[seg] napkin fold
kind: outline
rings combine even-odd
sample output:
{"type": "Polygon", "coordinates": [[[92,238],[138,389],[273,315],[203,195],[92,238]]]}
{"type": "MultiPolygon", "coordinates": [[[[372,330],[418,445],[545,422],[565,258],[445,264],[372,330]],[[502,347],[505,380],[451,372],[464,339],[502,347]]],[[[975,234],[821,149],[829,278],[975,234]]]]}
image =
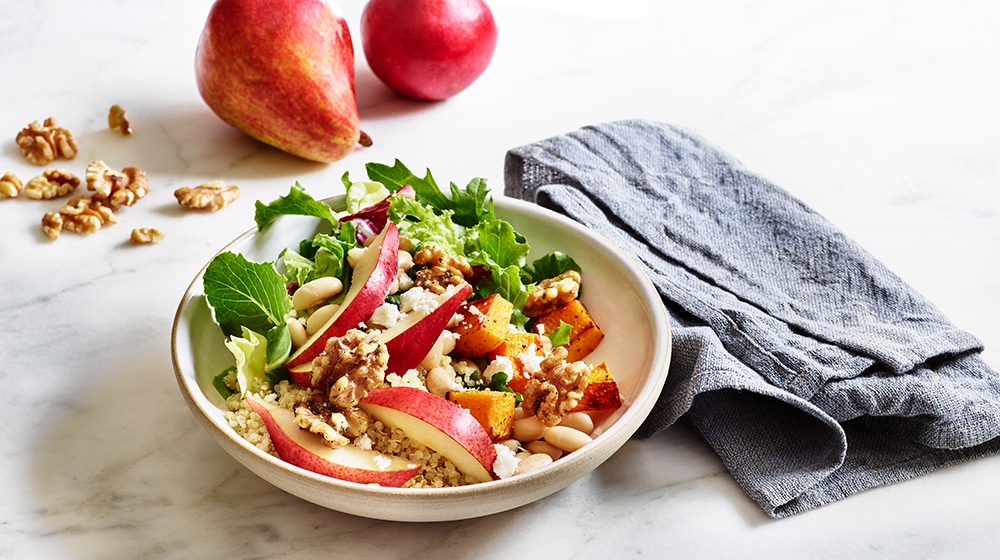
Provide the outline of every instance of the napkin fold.
{"type": "Polygon", "coordinates": [[[982,342],[952,324],[938,309],[818,213],[692,132],[673,125],[638,119],[599,124],[510,150],[505,161],[505,195],[535,202],[568,216],[602,234],[640,263],[663,299],[673,330],[672,360],[666,386],[637,437],[648,437],[684,417],[705,438],[749,497],[776,519],[812,509],[867,489],[911,478],[947,465],[1000,451],[1000,377],[982,360],[982,342]]]}

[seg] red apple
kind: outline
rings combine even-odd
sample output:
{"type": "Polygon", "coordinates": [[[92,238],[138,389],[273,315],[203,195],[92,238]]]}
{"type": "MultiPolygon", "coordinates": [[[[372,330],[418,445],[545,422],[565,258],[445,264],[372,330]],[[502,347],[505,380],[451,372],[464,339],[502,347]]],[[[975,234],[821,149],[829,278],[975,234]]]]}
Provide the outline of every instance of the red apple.
{"type": "Polygon", "coordinates": [[[401,374],[417,366],[427,355],[461,304],[471,292],[471,286],[463,282],[460,287],[445,292],[433,298],[433,309],[428,312],[412,311],[393,326],[383,331],[381,338],[386,345],[389,355],[386,373],[394,373],[401,374]]]}
{"type": "Polygon", "coordinates": [[[497,29],[491,10],[483,0],[369,0],[361,15],[361,37],[364,54],[373,73],[389,87],[400,94],[422,100],[441,100],[451,97],[469,86],[485,71],[493,55],[497,41],[497,29]]]}
{"type": "Polygon", "coordinates": [[[245,397],[247,403],[262,419],[280,458],[289,463],[310,471],[335,478],[365,484],[378,484],[384,486],[398,487],[408,481],[419,470],[419,465],[413,465],[398,457],[385,455],[350,444],[339,448],[332,448],[321,443],[320,437],[300,428],[294,418],[294,413],[290,410],[267,402],[249,392],[245,397]]]}
{"type": "Polygon", "coordinates": [[[479,482],[494,480],[493,464],[496,459],[497,453],[487,432],[468,410],[452,402],[423,390],[406,386],[376,388],[360,401],[359,406],[374,418],[389,426],[401,429],[410,437],[446,457],[462,472],[479,482]]]}
{"type": "Polygon", "coordinates": [[[398,256],[399,240],[398,231],[394,223],[388,222],[380,234],[374,238],[358,262],[352,274],[351,284],[337,312],[288,358],[285,364],[292,374],[295,381],[304,386],[309,387],[308,372],[304,377],[295,373],[303,369],[296,366],[310,366],[305,372],[311,371],[311,361],[325,349],[326,342],[329,338],[342,336],[349,330],[368,320],[376,309],[381,305],[392,288],[398,272],[398,256]]]}
{"type": "Polygon", "coordinates": [[[322,0],[217,0],[211,8],[196,49],[195,64],[197,86],[205,102],[221,119],[252,137],[302,158],[322,162],[331,162],[345,157],[361,142],[370,145],[370,139],[360,131],[354,80],[354,50],[347,23],[333,4],[322,0]]]}

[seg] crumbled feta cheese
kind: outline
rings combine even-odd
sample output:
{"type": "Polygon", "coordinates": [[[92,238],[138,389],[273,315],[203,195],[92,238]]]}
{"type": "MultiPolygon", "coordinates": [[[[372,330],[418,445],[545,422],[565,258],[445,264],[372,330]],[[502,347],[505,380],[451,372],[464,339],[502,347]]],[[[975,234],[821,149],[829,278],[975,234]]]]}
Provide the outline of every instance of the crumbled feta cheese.
{"type": "Polygon", "coordinates": [[[362,435],[354,439],[354,445],[362,449],[367,450],[372,450],[372,441],[368,435],[369,434],[362,434],[362,435]]]}
{"type": "Polygon", "coordinates": [[[374,461],[379,470],[386,470],[390,468],[392,464],[391,458],[380,454],[373,456],[373,461],[374,461]]]}
{"type": "Polygon", "coordinates": [[[510,359],[505,356],[498,356],[483,370],[482,378],[485,383],[490,383],[493,377],[497,373],[502,372],[506,374],[508,379],[512,378],[513,368],[513,364],[510,359]]]}
{"type": "Polygon", "coordinates": [[[400,294],[400,302],[399,309],[404,313],[412,312],[420,301],[425,297],[425,291],[422,287],[416,286],[400,294]]]}
{"type": "Polygon", "coordinates": [[[497,453],[496,458],[493,464],[493,469],[498,478],[502,479],[512,477],[520,461],[515,455],[511,448],[501,443],[496,443],[494,447],[497,453]]]}
{"type": "Polygon", "coordinates": [[[529,374],[533,374],[539,372],[541,369],[540,363],[546,358],[538,354],[536,345],[532,342],[526,350],[516,357],[521,364],[523,371],[529,374]]]}
{"type": "Polygon", "coordinates": [[[384,327],[391,327],[401,319],[402,315],[399,308],[395,305],[386,301],[374,311],[369,321],[373,325],[384,327]]]}

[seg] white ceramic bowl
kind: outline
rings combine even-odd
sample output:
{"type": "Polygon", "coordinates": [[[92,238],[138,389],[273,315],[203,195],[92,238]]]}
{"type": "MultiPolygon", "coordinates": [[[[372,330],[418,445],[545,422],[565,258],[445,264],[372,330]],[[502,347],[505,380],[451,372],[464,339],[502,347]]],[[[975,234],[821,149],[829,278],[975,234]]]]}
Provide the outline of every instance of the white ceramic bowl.
{"type": "MultiPolygon", "coordinates": [[[[235,433],[224,420],[224,402],[210,383],[212,378],[232,363],[232,355],[224,348],[222,332],[213,321],[202,290],[202,269],[194,278],[177,309],[172,332],[172,356],[177,382],[195,417],[229,454],[263,479],[296,496],[334,510],[375,519],[426,522],[470,518],[512,509],[548,496],[595,469],[627,441],[650,412],[666,380],[671,348],[669,325],[659,295],[637,265],[607,241],[573,221],[539,206],[514,199],[496,198],[496,212],[526,237],[533,250],[528,261],[556,249],[569,254],[582,266],[584,282],[581,298],[606,335],[587,362],[607,361],[627,404],[599,427],[601,433],[585,447],[541,469],[507,479],[463,487],[438,489],[388,488],[342,481],[309,472],[260,451],[235,433]]],[[[297,247],[300,240],[313,236],[320,224],[318,219],[283,215],[261,233],[252,228],[221,250],[239,252],[255,262],[272,261],[285,246],[297,247]]],[[[342,208],[343,196],[326,201],[336,208],[342,208]]]]}

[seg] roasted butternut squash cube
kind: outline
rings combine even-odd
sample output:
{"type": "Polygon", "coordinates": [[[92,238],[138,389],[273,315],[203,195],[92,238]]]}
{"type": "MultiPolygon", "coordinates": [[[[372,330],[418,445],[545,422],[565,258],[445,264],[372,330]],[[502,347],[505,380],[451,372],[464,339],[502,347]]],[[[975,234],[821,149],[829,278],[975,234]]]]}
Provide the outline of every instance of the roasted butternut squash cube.
{"type": "Polygon", "coordinates": [[[497,294],[491,294],[490,296],[466,303],[460,308],[459,312],[462,316],[461,322],[450,330],[459,335],[453,352],[461,356],[472,358],[482,357],[502,343],[507,335],[514,306],[508,301],[497,294]]]}
{"type": "Polygon", "coordinates": [[[618,409],[622,404],[622,400],[619,388],[616,381],[610,371],[605,361],[598,365],[593,367],[588,377],[588,384],[585,388],[583,394],[576,407],[571,411],[601,411],[618,409]]]}
{"type": "Polygon", "coordinates": [[[590,315],[583,303],[577,300],[572,301],[550,312],[536,318],[533,324],[536,332],[550,333],[556,330],[562,322],[569,324],[571,328],[569,342],[566,348],[568,352],[567,361],[577,361],[583,359],[593,351],[604,337],[603,333],[590,315]]]}
{"type": "Polygon", "coordinates": [[[478,422],[482,425],[493,441],[501,441],[509,438],[512,433],[516,400],[514,393],[488,390],[475,390],[471,391],[453,391],[448,393],[447,399],[467,409],[478,422]]]}
{"type": "Polygon", "coordinates": [[[524,352],[530,352],[533,344],[537,356],[543,356],[542,342],[540,336],[534,333],[522,332],[508,332],[503,343],[488,353],[490,361],[502,356],[510,360],[513,371],[506,385],[515,391],[521,393],[531,376],[524,371],[524,352]]]}

